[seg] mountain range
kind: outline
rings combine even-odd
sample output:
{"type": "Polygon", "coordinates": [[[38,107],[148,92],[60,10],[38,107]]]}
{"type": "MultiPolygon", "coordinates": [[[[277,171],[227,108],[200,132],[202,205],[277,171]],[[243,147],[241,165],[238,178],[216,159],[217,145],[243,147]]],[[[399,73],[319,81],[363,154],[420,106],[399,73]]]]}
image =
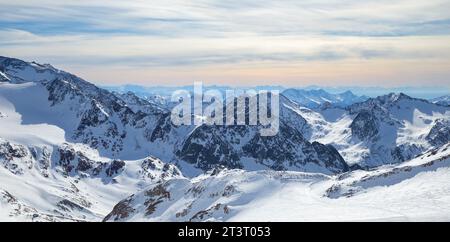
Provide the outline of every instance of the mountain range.
{"type": "Polygon", "coordinates": [[[443,96],[435,98],[430,99],[431,102],[437,104],[445,106],[450,106],[450,95],[446,95],[444,96],[443,96]]]}
{"type": "MultiPolygon", "coordinates": [[[[2,220],[59,221],[121,221],[138,220],[161,221],[203,221],[268,220],[271,215],[261,209],[274,209],[277,204],[285,211],[276,216],[280,220],[330,220],[325,212],[316,216],[298,210],[295,204],[309,204],[322,212],[341,206],[366,215],[367,219],[450,219],[450,184],[444,180],[449,178],[450,107],[442,103],[443,99],[429,101],[408,96],[402,93],[391,93],[372,98],[347,92],[331,94],[323,90],[285,89],[280,96],[280,125],[278,134],[270,137],[260,136],[258,126],[215,126],[201,125],[175,126],[170,119],[172,104],[166,92],[148,96],[134,92],[104,89],[78,77],[49,65],[0,56],[0,203],[2,220]],[[383,194],[391,197],[399,189],[403,195],[387,202],[395,204],[416,194],[420,199],[410,201],[410,206],[423,205],[428,199],[425,193],[443,197],[438,200],[440,209],[425,206],[416,211],[395,211],[395,216],[381,208],[368,209],[368,200],[383,194]],[[411,192],[415,184],[422,183],[421,177],[427,181],[437,179],[430,184],[430,190],[411,192]],[[349,205],[342,204],[347,198],[349,205]],[[288,197],[293,191],[297,195],[288,197]]],[[[355,220],[357,216],[350,213],[342,219],[355,220]]]]}

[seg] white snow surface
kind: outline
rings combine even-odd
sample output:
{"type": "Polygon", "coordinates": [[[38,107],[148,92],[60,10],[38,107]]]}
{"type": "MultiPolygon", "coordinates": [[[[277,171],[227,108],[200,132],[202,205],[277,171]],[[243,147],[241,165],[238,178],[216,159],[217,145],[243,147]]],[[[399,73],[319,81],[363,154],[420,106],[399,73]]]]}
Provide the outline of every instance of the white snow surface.
{"type": "Polygon", "coordinates": [[[450,95],[447,95],[443,96],[431,99],[429,100],[433,103],[436,103],[441,105],[448,106],[450,105],[450,95]]]}
{"type": "Polygon", "coordinates": [[[336,176],[287,171],[262,171],[224,170],[214,175],[203,175],[190,180],[185,178],[170,180],[161,185],[153,186],[122,201],[122,205],[135,210],[124,217],[119,216],[114,212],[108,217],[108,221],[450,221],[450,143],[438,150],[433,150],[415,159],[397,166],[386,166],[370,171],[355,171],[336,176]]]}
{"type": "MultiPolygon", "coordinates": [[[[0,221],[100,221],[112,208],[119,200],[154,183],[167,179],[181,177],[179,170],[172,165],[167,165],[163,162],[153,157],[132,161],[126,161],[123,170],[116,175],[108,176],[103,172],[96,175],[80,171],[67,173],[58,162],[59,160],[57,147],[44,145],[38,146],[27,146],[0,139],[0,221]],[[16,149],[25,148],[26,156],[10,158],[3,148],[10,146],[16,149]],[[43,166],[44,149],[50,152],[48,167],[43,166]]],[[[97,163],[102,162],[107,165],[112,160],[99,156],[98,152],[82,144],[64,144],[97,163]]]]}
{"type": "Polygon", "coordinates": [[[389,155],[390,149],[404,145],[409,146],[416,146],[418,150],[425,151],[433,147],[425,138],[437,120],[450,120],[450,108],[433,104],[428,102],[417,99],[404,99],[396,102],[394,106],[390,107],[388,111],[389,117],[380,116],[380,124],[378,138],[373,140],[359,140],[352,136],[350,126],[356,115],[357,114],[349,114],[344,108],[327,108],[316,110],[305,108],[298,109],[299,114],[305,118],[311,129],[309,139],[313,141],[317,141],[324,144],[330,144],[334,146],[349,165],[358,164],[368,165],[374,167],[382,164],[392,159],[389,155]]]}
{"type": "Polygon", "coordinates": [[[67,117],[67,113],[50,108],[47,98],[48,94],[43,86],[32,82],[20,84],[14,84],[4,83],[0,85],[0,113],[4,114],[1,120],[0,137],[4,138],[11,141],[28,144],[61,144],[65,142],[65,130],[49,123],[55,123],[70,122],[72,117],[67,117]]]}
{"type": "MultiPolygon", "coordinates": [[[[120,156],[126,165],[114,176],[107,176],[103,170],[97,175],[87,172],[65,172],[59,161],[60,147],[69,147],[100,166],[113,163],[113,157],[82,144],[68,142],[67,132],[75,127],[79,119],[74,112],[67,112],[68,106],[58,105],[52,106],[48,99],[48,92],[39,81],[48,80],[56,69],[48,65],[33,64],[17,71],[11,68],[0,75],[11,82],[0,82],[0,221],[102,221],[145,221],[450,221],[450,142],[441,147],[432,147],[425,139],[435,121],[450,119],[450,108],[418,100],[405,99],[397,101],[389,110],[390,116],[380,126],[380,139],[372,142],[358,140],[351,136],[350,125],[355,116],[343,108],[329,107],[314,110],[296,106],[286,106],[290,111],[304,118],[306,123],[295,114],[285,118],[295,123],[298,129],[309,140],[333,145],[350,165],[360,163],[364,160],[377,166],[369,171],[358,170],[336,175],[295,171],[270,171],[255,163],[245,162],[244,170],[223,170],[204,174],[189,164],[178,162],[179,168],[188,175],[173,173],[179,170],[174,165],[166,166],[172,157],[162,144],[156,143],[151,147],[139,147],[145,143],[130,139],[123,142],[126,147],[137,147],[120,156]],[[383,146],[393,147],[411,143],[423,150],[423,154],[403,163],[393,164],[383,164],[378,161],[385,159],[383,146]],[[150,157],[135,160],[133,156],[146,154],[148,150],[159,151],[156,155],[167,160],[150,157]],[[124,204],[134,211],[121,211],[117,209],[117,204],[124,204]]],[[[186,136],[192,129],[177,129],[175,136],[186,136]]],[[[130,133],[129,137],[137,137],[141,129],[130,133]]],[[[69,108],[77,107],[73,102],[69,108]]]]}

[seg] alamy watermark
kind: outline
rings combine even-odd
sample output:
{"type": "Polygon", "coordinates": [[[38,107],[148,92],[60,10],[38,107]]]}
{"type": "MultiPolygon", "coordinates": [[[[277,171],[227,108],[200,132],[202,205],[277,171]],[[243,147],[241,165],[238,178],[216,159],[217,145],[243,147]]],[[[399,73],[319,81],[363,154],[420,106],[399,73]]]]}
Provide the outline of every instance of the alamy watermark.
{"type": "Polygon", "coordinates": [[[171,120],[174,125],[222,125],[226,126],[239,125],[248,125],[260,127],[259,131],[261,136],[273,136],[277,134],[279,130],[279,90],[240,90],[236,89],[232,90],[225,90],[209,89],[203,92],[203,84],[197,81],[194,85],[193,92],[186,90],[177,90],[172,94],[171,101],[178,104],[172,109],[171,116],[171,120]]]}

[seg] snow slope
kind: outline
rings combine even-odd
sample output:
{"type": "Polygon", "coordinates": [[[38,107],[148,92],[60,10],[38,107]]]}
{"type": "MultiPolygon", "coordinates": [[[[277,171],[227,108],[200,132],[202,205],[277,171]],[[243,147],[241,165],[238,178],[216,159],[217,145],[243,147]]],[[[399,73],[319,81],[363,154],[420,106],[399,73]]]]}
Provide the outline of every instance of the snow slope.
{"type": "Polygon", "coordinates": [[[385,164],[402,162],[411,159],[432,148],[438,147],[449,142],[450,136],[448,123],[450,119],[450,108],[432,103],[425,100],[412,98],[402,94],[390,94],[354,104],[346,108],[328,107],[314,110],[303,108],[297,110],[301,116],[305,118],[311,129],[309,139],[326,144],[332,144],[339,152],[349,165],[357,165],[365,167],[374,167],[385,164]]]}
{"type": "Polygon", "coordinates": [[[450,221],[450,146],[448,145],[441,149],[432,151],[417,158],[398,166],[388,166],[372,171],[355,171],[334,176],[296,172],[261,171],[251,172],[240,170],[224,170],[201,176],[191,180],[185,179],[170,180],[150,187],[121,201],[105,219],[107,221],[450,221]]]}
{"type": "Polygon", "coordinates": [[[430,102],[445,106],[449,106],[450,104],[450,95],[446,95],[444,96],[439,97],[431,99],[430,98],[430,102]]]}
{"type": "Polygon", "coordinates": [[[23,145],[0,139],[0,220],[25,221],[99,221],[110,211],[115,203],[124,197],[154,183],[171,178],[182,177],[181,173],[175,166],[164,163],[156,158],[150,157],[140,160],[123,162],[100,157],[97,151],[80,144],[65,144],[61,146],[51,146],[45,145],[37,146],[23,145]]]}
{"type": "Polygon", "coordinates": [[[261,127],[239,126],[218,126],[190,125],[176,126],[171,121],[169,108],[143,99],[132,93],[116,94],[100,88],[74,75],[58,70],[51,66],[27,62],[12,58],[0,57],[0,67],[11,81],[0,86],[0,92],[6,115],[10,114],[4,132],[4,137],[12,141],[22,139],[25,143],[32,140],[31,135],[39,139],[39,132],[53,134],[52,141],[45,141],[61,143],[65,141],[73,143],[82,143],[98,150],[101,156],[125,160],[136,160],[152,155],[165,161],[178,164],[186,175],[193,176],[211,168],[222,165],[232,168],[293,170],[330,173],[345,171],[349,168],[340,155],[332,146],[308,141],[303,135],[306,131],[304,119],[294,111],[296,104],[282,96],[280,133],[272,137],[261,137],[258,132],[261,127]],[[7,127],[12,127],[23,132],[13,133],[7,127]],[[32,133],[32,127],[39,127],[38,131],[32,133]]]}
{"type": "Polygon", "coordinates": [[[254,127],[186,126],[176,127],[170,121],[169,108],[158,102],[150,102],[132,93],[114,94],[70,74],[49,66],[0,56],[0,220],[25,221],[209,221],[215,221],[402,220],[450,220],[449,154],[450,124],[450,111],[448,107],[409,97],[403,94],[391,94],[348,105],[344,108],[337,105],[326,105],[330,101],[344,101],[345,96],[323,99],[324,103],[313,109],[307,108],[281,95],[280,131],[277,136],[266,138],[258,136],[258,129],[254,127]],[[243,170],[229,170],[237,167],[243,170]]]}
{"type": "Polygon", "coordinates": [[[64,127],[71,126],[62,122],[71,122],[74,118],[67,115],[71,114],[61,110],[49,109],[48,94],[42,85],[31,82],[20,84],[13,84],[5,83],[0,85],[0,112],[4,116],[1,120],[0,137],[4,138],[11,141],[27,143],[28,144],[60,144],[66,141],[64,127]]]}

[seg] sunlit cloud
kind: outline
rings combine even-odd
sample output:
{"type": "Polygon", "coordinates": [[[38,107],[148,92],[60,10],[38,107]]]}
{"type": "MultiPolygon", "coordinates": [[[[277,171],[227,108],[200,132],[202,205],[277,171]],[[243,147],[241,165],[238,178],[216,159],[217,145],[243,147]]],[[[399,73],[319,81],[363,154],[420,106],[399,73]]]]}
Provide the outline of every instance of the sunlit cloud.
{"type": "Polygon", "coordinates": [[[79,1],[6,1],[0,0],[0,55],[4,55],[50,63],[58,67],[65,68],[95,82],[104,83],[174,84],[201,79],[213,83],[234,83],[251,82],[256,84],[264,82],[292,85],[351,83],[366,85],[385,83],[390,85],[423,84],[450,86],[450,2],[446,0],[423,1],[413,0],[371,0],[362,2],[357,0],[251,1],[227,1],[209,0],[187,1],[113,1],[109,0],[79,1]]]}

